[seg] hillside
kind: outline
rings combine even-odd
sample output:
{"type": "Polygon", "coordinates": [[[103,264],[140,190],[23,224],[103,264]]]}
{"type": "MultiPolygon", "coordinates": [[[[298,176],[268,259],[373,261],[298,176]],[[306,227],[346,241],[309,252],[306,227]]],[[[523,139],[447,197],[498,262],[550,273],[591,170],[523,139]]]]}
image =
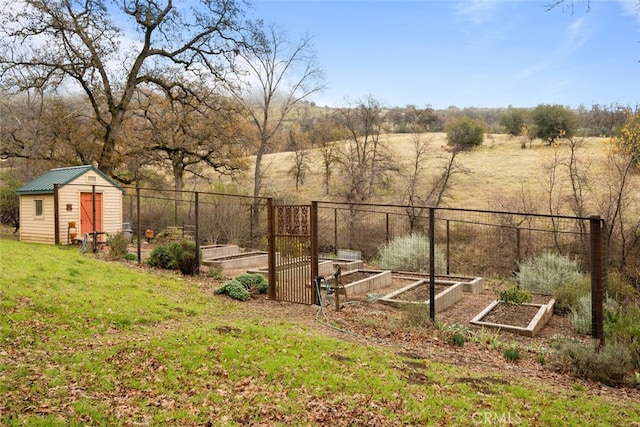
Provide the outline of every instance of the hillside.
{"type": "MultiPolygon", "coordinates": [[[[543,167],[551,161],[557,153],[560,158],[566,158],[570,152],[566,142],[554,148],[535,140],[531,148],[521,148],[523,139],[501,134],[488,134],[482,147],[459,154],[459,165],[467,172],[457,174],[451,179],[450,197],[446,202],[446,206],[462,208],[522,210],[521,193],[525,191],[538,212],[547,213],[543,202],[546,198],[546,185],[548,174],[543,167]]],[[[310,150],[309,162],[310,172],[297,192],[294,179],[287,172],[293,165],[292,152],[277,153],[264,156],[264,181],[267,195],[302,203],[312,200],[340,200],[340,179],[337,167],[331,181],[332,187],[329,195],[324,195],[321,159],[318,150],[310,150]]],[[[407,203],[403,199],[412,157],[414,134],[390,134],[383,137],[397,159],[403,174],[396,177],[392,188],[379,194],[374,203],[407,203]]],[[[585,138],[578,150],[578,158],[581,165],[590,164],[590,178],[595,181],[606,165],[608,138],[585,138]]],[[[431,139],[430,144],[432,151],[425,165],[426,172],[422,177],[426,183],[443,164],[443,157],[447,157],[446,134],[442,133],[420,134],[420,138],[431,139]]],[[[252,187],[252,175],[248,172],[240,184],[247,189],[252,187]]]]}

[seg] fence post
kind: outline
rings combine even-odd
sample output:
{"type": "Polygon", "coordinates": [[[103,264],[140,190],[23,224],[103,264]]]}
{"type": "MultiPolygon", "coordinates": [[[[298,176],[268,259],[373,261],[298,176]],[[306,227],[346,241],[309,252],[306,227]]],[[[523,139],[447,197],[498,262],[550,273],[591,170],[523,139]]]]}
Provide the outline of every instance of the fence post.
{"type": "Polygon", "coordinates": [[[97,237],[96,218],[97,220],[96,201],[96,186],[92,184],[92,211],[93,233],[93,251],[95,254],[98,250],[97,237]]]}
{"type": "Polygon", "coordinates": [[[516,227],[516,265],[519,265],[521,258],[521,240],[520,227],[516,227]]]}
{"type": "Polygon", "coordinates": [[[337,229],[338,225],[337,212],[337,208],[334,208],[334,248],[336,256],[337,256],[338,252],[338,233],[337,229]]]}
{"type": "Polygon", "coordinates": [[[592,337],[598,340],[600,346],[604,345],[604,338],[603,323],[604,319],[603,306],[603,251],[602,228],[603,220],[598,216],[590,216],[590,244],[591,252],[590,257],[591,289],[592,305],[591,309],[592,313],[592,337]]]}
{"type": "Polygon", "coordinates": [[[319,299],[318,290],[315,285],[319,275],[318,258],[319,247],[318,238],[318,205],[317,201],[312,201],[310,208],[311,209],[310,216],[310,259],[311,263],[310,268],[310,272],[312,295],[313,304],[319,304],[319,299]]]}
{"type": "Polygon", "coordinates": [[[431,322],[435,322],[435,209],[431,206],[429,209],[429,269],[430,291],[429,313],[431,322]]]}
{"type": "Polygon", "coordinates": [[[272,198],[267,198],[267,221],[268,231],[267,229],[268,241],[268,293],[269,299],[276,299],[276,276],[275,243],[275,220],[273,200],[272,198]]]}
{"type": "MultiPolygon", "coordinates": [[[[195,192],[194,196],[195,218],[195,232],[194,230],[195,236],[195,259],[196,269],[195,274],[199,276],[200,268],[200,256],[199,233],[199,192],[195,192]]],[[[184,233],[184,227],[183,230],[184,233]]]]}
{"type": "Polygon", "coordinates": [[[389,214],[387,211],[386,216],[386,243],[389,243],[390,241],[390,227],[389,214]]]}
{"type": "Polygon", "coordinates": [[[56,182],[53,186],[54,206],[54,244],[59,246],[60,242],[60,232],[59,227],[60,229],[59,208],[59,186],[56,182]]]}
{"type": "Polygon", "coordinates": [[[446,221],[446,274],[449,275],[450,273],[450,221],[448,218],[446,221]]]}
{"type": "Polygon", "coordinates": [[[137,236],[137,249],[138,263],[140,264],[142,263],[141,254],[141,222],[140,207],[141,203],[140,198],[140,190],[139,183],[136,183],[136,216],[137,216],[136,220],[137,224],[136,223],[137,232],[136,230],[137,236]]]}

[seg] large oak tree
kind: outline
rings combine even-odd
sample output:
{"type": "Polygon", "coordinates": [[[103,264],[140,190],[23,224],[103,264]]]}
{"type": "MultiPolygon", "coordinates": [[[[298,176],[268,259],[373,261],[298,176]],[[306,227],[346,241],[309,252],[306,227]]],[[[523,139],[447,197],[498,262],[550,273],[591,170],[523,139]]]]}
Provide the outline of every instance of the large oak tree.
{"type": "Polygon", "coordinates": [[[118,146],[120,134],[135,92],[140,87],[160,87],[167,91],[179,83],[186,92],[190,91],[188,82],[206,79],[222,80],[253,27],[251,23],[243,20],[242,2],[235,0],[205,0],[189,2],[142,0],[105,1],[101,0],[21,0],[0,11],[0,84],[12,92],[35,90],[42,91],[57,91],[64,94],[80,92],[90,101],[94,118],[101,129],[98,165],[104,172],[115,176],[119,160],[118,146]]]}

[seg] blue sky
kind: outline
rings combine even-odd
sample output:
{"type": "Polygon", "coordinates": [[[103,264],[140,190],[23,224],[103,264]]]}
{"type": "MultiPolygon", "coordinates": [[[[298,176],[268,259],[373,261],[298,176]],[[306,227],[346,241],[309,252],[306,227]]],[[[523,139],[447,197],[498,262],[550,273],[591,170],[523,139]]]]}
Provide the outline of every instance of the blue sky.
{"type": "Polygon", "coordinates": [[[553,0],[495,0],[457,1],[418,0],[396,1],[349,0],[334,1],[318,0],[254,0],[249,16],[262,18],[267,23],[275,23],[293,40],[306,33],[313,37],[319,64],[325,71],[326,90],[310,99],[321,105],[338,106],[356,102],[371,94],[389,107],[412,104],[418,107],[430,105],[435,108],[460,107],[531,107],[541,104],[560,104],[571,107],[617,103],[633,106],[640,104],[640,17],[636,12],[639,2],[635,0],[591,0],[589,11],[586,0],[567,1],[567,6],[548,11],[546,7],[553,0]]]}

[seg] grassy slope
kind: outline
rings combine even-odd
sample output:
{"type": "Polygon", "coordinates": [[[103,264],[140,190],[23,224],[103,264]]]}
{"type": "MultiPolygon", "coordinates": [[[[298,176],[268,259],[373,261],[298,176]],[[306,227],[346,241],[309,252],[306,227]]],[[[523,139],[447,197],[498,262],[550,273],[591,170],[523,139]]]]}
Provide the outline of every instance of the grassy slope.
{"type": "MultiPolygon", "coordinates": [[[[461,208],[486,209],[495,208],[495,199],[504,202],[506,196],[516,198],[522,187],[544,193],[543,186],[547,178],[542,166],[552,158],[555,150],[539,141],[534,142],[532,148],[521,149],[522,139],[510,137],[506,135],[488,135],[485,139],[483,146],[468,152],[463,152],[459,157],[460,165],[466,169],[469,173],[455,175],[451,182],[451,198],[446,202],[449,206],[461,208]]],[[[337,169],[332,178],[333,188],[328,196],[324,194],[321,161],[318,152],[312,152],[309,163],[311,172],[300,189],[296,192],[294,179],[286,172],[292,167],[291,153],[279,153],[267,155],[264,159],[265,187],[268,194],[304,203],[310,200],[338,200],[340,180],[337,169]]],[[[405,175],[410,171],[409,166],[413,151],[412,144],[413,134],[392,134],[383,136],[405,175]]],[[[580,157],[585,163],[593,161],[591,169],[593,179],[597,179],[597,169],[603,165],[606,159],[607,138],[587,138],[578,152],[580,157]]],[[[422,134],[421,138],[430,140],[431,151],[423,178],[427,181],[442,164],[442,156],[446,156],[446,134],[442,133],[422,134]]],[[[405,192],[407,179],[402,176],[396,176],[392,189],[381,193],[375,202],[406,203],[402,198],[405,192]]],[[[252,179],[250,172],[240,184],[251,189],[252,179]]],[[[559,151],[562,156],[568,155],[567,144],[561,144],[559,151]]],[[[513,210],[521,210],[516,202],[513,210]]],[[[545,212],[545,207],[541,205],[539,211],[545,212]]]]}
{"type": "Polygon", "coordinates": [[[512,374],[492,375],[447,364],[406,359],[387,347],[367,346],[339,339],[315,322],[300,322],[278,314],[277,303],[239,303],[211,294],[212,284],[194,282],[170,274],[150,273],[128,266],[83,256],[71,249],[1,240],[0,251],[0,425],[115,425],[152,424],[197,425],[210,421],[215,425],[254,424],[261,425],[368,424],[373,425],[461,425],[518,423],[528,424],[625,425],[640,421],[640,403],[597,397],[580,387],[568,388],[535,380],[525,380],[512,374]]]}

